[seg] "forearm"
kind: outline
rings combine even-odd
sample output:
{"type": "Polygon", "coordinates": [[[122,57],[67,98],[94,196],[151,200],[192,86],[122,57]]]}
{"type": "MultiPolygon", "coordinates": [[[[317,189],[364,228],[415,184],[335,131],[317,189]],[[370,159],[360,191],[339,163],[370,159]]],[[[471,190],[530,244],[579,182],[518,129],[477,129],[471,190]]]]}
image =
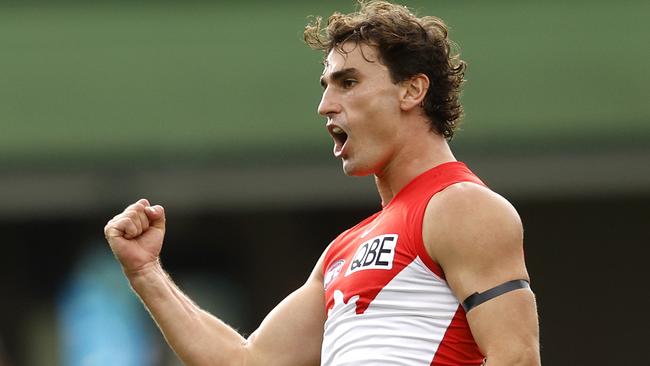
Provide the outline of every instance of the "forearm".
{"type": "Polygon", "coordinates": [[[245,354],[245,339],[225,323],[196,306],[173,282],[158,263],[136,273],[126,273],[132,287],[141,299],[152,316],[169,344],[183,362],[187,365],[242,365],[245,354]]]}

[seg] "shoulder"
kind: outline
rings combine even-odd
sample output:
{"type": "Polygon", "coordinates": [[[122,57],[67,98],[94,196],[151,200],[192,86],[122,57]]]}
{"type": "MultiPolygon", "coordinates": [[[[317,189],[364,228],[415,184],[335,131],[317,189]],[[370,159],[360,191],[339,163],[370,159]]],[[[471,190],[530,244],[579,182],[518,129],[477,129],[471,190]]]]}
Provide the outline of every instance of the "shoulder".
{"type": "Polygon", "coordinates": [[[476,275],[500,277],[498,267],[520,261],[523,257],[523,231],[520,218],[513,205],[500,195],[483,186],[472,183],[464,182],[452,185],[431,198],[425,212],[423,224],[423,239],[425,247],[432,259],[440,264],[448,277],[451,270],[455,273],[463,273],[469,270],[477,271],[476,275]]]}
{"type": "MultiPolygon", "coordinates": [[[[425,213],[429,218],[449,223],[453,222],[456,226],[470,223],[476,226],[481,227],[495,221],[502,224],[521,226],[519,215],[511,203],[501,196],[488,188],[481,185],[469,182],[460,182],[448,187],[432,197],[428,203],[425,213]]],[[[453,229],[453,227],[439,227],[439,229],[453,229]]]]}
{"type": "Polygon", "coordinates": [[[331,248],[334,244],[336,240],[332,240],[321,254],[312,271],[310,275],[309,280],[318,282],[318,283],[322,284],[324,280],[324,273],[325,265],[328,260],[328,254],[331,248]]]}

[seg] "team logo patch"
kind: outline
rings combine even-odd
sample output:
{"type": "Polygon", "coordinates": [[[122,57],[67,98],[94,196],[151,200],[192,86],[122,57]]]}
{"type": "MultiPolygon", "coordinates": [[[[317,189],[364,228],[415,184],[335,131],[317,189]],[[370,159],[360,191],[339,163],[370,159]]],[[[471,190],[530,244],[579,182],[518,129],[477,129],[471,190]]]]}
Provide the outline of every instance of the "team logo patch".
{"type": "Polygon", "coordinates": [[[330,283],[339,276],[345,262],[345,260],[341,259],[332,263],[328,268],[324,277],[324,288],[327,289],[330,283]]]}
{"type": "Polygon", "coordinates": [[[385,234],[373,238],[361,244],[357,250],[345,274],[346,277],[353,273],[363,270],[372,269],[378,269],[389,270],[392,268],[396,245],[398,240],[398,234],[385,234]]]}

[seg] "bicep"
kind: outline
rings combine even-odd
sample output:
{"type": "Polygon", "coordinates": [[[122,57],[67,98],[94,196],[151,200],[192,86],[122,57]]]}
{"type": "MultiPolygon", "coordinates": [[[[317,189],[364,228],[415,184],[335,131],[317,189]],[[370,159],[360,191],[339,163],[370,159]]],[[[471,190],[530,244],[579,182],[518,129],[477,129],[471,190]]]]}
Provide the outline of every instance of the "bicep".
{"type": "MultiPolygon", "coordinates": [[[[461,302],[475,292],[484,292],[508,281],[521,279],[528,280],[523,251],[523,232],[518,214],[506,200],[485,188],[465,185],[457,187],[441,196],[439,201],[432,200],[427,209],[423,238],[430,254],[443,268],[449,286],[461,302]]],[[[533,292],[528,289],[518,289],[495,297],[477,306],[468,312],[467,317],[472,332],[483,354],[508,352],[515,344],[537,347],[538,337],[537,315],[533,292]]]]}
{"type": "Polygon", "coordinates": [[[319,365],[324,323],[325,322],[324,295],[321,270],[322,266],[322,256],[313,272],[305,284],[287,297],[267,315],[259,327],[249,338],[247,342],[248,360],[247,365],[319,365]]]}
{"type": "Polygon", "coordinates": [[[433,260],[439,263],[444,270],[447,281],[458,298],[462,300],[475,292],[482,292],[507,281],[518,279],[529,280],[524,260],[523,245],[523,232],[520,219],[516,211],[506,200],[485,188],[469,183],[465,185],[452,186],[430,201],[425,214],[423,229],[423,238],[426,248],[433,260]]]}

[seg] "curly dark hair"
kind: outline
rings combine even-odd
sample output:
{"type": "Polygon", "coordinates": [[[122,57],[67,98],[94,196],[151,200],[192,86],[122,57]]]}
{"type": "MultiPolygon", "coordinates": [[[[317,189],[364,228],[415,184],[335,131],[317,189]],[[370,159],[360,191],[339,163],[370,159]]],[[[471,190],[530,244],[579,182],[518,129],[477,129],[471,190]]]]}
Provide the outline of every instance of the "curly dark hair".
{"type": "Polygon", "coordinates": [[[324,51],[326,57],[333,48],[345,55],[342,45],[350,41],[376,47],[380,61],[388,68],[392,81],[396,83],[406,80],[418,74],[424,74],[430,79],[430,85],[422,105],[426,116],[430,119],[432,129],[446,138],[451,140],[463,114],[463,109],[460,102],[460,89],[463,82],[466,64],[457,54],[452,53],[452,46],[456,46],[448,37],[448,28],[442,20],[433,16],[416,17],[407,7],[382,1],[372,1],[358,0],[359,7],[357,12],[346,14],[336,12],[330,16],[325,27],[322,26],[322,18],[318,17],[305,26],[304,40],[313,49],[324,51]]]}

